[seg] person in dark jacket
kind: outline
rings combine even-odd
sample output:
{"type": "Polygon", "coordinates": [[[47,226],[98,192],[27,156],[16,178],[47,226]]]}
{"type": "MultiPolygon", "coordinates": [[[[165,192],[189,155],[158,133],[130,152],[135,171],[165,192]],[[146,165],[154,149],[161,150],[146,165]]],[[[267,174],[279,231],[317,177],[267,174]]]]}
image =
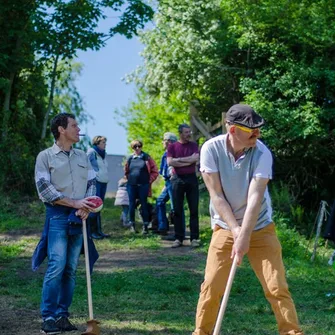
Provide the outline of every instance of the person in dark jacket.
{"type": "Polygon", "coordinates": [[[134,153],[128,157],[125,166],[125,175],[127,178],[127,189],[129,197],[129,224],[131,231],[135,232],[135,219],[136,199],[139,199],[142,209],[143,227],[142,234],[148,234],[149,216],[147,201],[148,196],[151,196],[151,185],[156,179],[158,175],[158,170],[155,161],[146,153],[142,151],[143,143],[139,140],[134,140],[130,143],[134,153]]]}

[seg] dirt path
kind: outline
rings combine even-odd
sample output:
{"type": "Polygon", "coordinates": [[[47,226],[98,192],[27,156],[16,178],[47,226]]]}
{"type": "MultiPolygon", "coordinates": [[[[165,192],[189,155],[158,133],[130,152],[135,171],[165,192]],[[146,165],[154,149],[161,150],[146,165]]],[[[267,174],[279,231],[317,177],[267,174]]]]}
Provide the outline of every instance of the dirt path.
{"type": "MultiPolygon", "coordinates": [[[[136,250],[99,252],[101,256],[95,266],[95,271],[108,272],[112,272],[117,269],[138,268],[165,268],[170,256],[191,256],[184,263],[185,268],[193,267],[195,257],[199,262],[199,257],[206,257],[190,250],[189,241],[186,239],[183,248],[171,249],[171,241],[166,241],[162,240],[161,243],[162,248],[154,251],[146,250],[142,251],[136,250]]],[[[40,334],[40,329],[41,321],[39,311],[28,307],[26,308],[15,309],[13,306],[14,301],[5,296],[0,296],[0,335],[27,335],[40,334]]],[[[19,273],[28,281],[33,279],[34,274],[30,269],[30,259],[26,259],[27,264],[26,269],[19,273]]],[[[64,334],[78,335],[86,330],[86,321],[83,320],[83,323],[78,325],[79,330],[76,332],[66,333],[64,334]]],[[[13,236],[8,236],[0,235],[0,240],[6,239],[19,240],[22,236],[16,234],[13,236]]],[[[115,335],[109,331],[108,333],[102,332],[102,335],[115,335]]],[[[84,262],[81,257],[82,267],[84,262]]],[[[40,291],[35,294],[41,295],[40,291]]]]}

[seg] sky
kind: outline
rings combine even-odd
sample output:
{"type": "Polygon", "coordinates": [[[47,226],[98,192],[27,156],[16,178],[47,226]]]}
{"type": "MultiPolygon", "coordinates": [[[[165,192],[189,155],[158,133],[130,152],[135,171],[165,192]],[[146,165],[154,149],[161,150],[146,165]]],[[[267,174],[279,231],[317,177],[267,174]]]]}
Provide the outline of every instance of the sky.
{"type": "Polygon", "coordinates": [[[95,119],[85,125],[81,125],[81,133],[86,133],[92,140],[95,135],[107,136],[107,146],[106,150],[108,154],[125,155],[128,151],[127,135],[125,129],[118,125],[114,111],[128,105],[129,101],[134,99],[136,95],[135,84],[126,84],[122,79],[125,75],[135,70],[138,65],[142,64],[142,60],[139,54],[143,47],[136,36],[128,41],[124,36],[117,35],[107,41],[107,45],[98,51],[93,51],[79,52],[77,60],[83,64],[83,69],[82,74],[78,79],[76,85],[79,92],[84,101],[85,110],[95,119]]]}

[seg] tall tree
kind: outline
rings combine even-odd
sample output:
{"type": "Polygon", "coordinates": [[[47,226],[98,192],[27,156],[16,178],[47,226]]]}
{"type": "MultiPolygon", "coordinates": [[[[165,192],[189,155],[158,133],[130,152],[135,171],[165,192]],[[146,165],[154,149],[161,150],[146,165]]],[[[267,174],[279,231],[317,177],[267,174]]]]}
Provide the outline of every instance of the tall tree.
{"type": "Polygon", "coordinates": [[[158,162],[159,162],[163,152],[163,147],[159,145],[162,141],[163,135],[166,132],[173,132],[177,134],[177,128],[180,123],[189,123],[188,104],[179,100],[175,95],[171,95],[168,102],[163,102],[158,98],[152,98],[144,91],[139,91],[136,101],[130,103],[128,107],[118,111],[118,114],[121,125],[124,126],[127,131],[129,143],[136,138],[144,142],[144,151],[148,151],[154,158],[158,162]]]}
{"type": "MultiPolygon", "coordinates": [[[[129,38],[151,18],[153,11],[144,1],[136,0],[4,0],[0,2],[0,121],[1,138],[0,143],[0,160],[7,163],[2,165],[0,173],[0,191],[6,191],[15,189],[24,192],[31,192],[33,188],[33,165],[36,154],[49,140],[49,131],[47,127],[50,116],[60,108],[66,108],[59,103],[59,95],[63,88],[58,86],[62,80],[62,74],[71,72],[71,66],[66,67],[66,62],[70,63],[75,56],[77,51],[90,49],[98,50],[105,45],[106,40],[118,33],[122,34],[129,38]],[[98,28],[99,21],[105,19],[107,10],[120,13],[119,19],[112,25],[107,33],[100,32],[98,28]]],[[[78,108],[79,104],[78,97],[73,90],[67,94],[73,94],[70,99],[74,99],[78,108]]],[[[80,108],[76,110],[83,119],[85,116],[80,108]]]]}
{"type": "Polygon", "coordinates": [[[201,116],[215,122],[230,105],[237,102],[248,102],[268,120],[267,127],[264,131],[263,139],[270,145],[276,156],[276,175],[291,185],[294,192],[301,198],[313,205],[322,197],[330,198],[335,196],[335,183],[332,177],[335,166],[334,152],[335,80],[334,54],[335,24],[335,8],[333,0],[308,0],[303,2],[296,0],[269,0],[265,1],[229,0],[210,2],[203,0],[191,0],[186,3],[180,0],[173,0],[168,3],[159,2],[153,30],[140,35],[145,47],[143,54],[145,63],[142,72],[135,73],[134,77],[138,85],[152,95],[167,99],[172,94],[177,94],[183,101],[198,100],[201,105],[201,116]]]}
{"type": "Polygon", "coordinates": [[[59,59],[71,59],[76,56],[77,50],[88,50],[86,49],[98,50],[105,45],[105,41],[117,33],[123,34],[129,39],[136,33],[136,29],[140,28],[151,18],[153,13],[151,8],[143,2],[138,0],[121,1],[117,0],[96,1],[90,0],[59,1],[48,1],[49,7],[39,7],[35,14],[34,20],[37,32],[35,42],[37,51],[40,55],[40,61],[53,59],[53,64],[51,72],[51,83],[49,100],[45,115],[41,135],[41,139],[45,138],[49,117],[53,103],[53,93],[55,88],[56,76],[59,74],[56,71],[59,59]],[[99,21],[106,18],[105,12],[109,9],[115,11],[119,11],[125,6],[118,23],[110,29],[108,34],[97,31],[99,21]]]}

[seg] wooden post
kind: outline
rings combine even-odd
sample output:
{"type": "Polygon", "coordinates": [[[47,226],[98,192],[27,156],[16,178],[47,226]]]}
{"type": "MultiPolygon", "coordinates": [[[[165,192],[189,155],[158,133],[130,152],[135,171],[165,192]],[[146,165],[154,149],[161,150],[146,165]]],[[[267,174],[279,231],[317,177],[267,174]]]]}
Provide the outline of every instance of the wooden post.
{"type": "Polygon", "coordinates": [[[225,134],[227,132],[225,124],[226,112],[222,112],[222,120],[221,118],[222,126],[222,134],[225,134]]]}
{"type": "Polygon", "coordinates": [[[189,105],[190,114],[190,118],[189,120],[192,133],[192,139],[193,141],[197,141],[197,128],[194,124],[193,120],[198,114],[198,112],[195,106],[193,101],[191,101],[189,105]]]}
{"type": "Polygon", "coordinates": [[[326,205],[327,205],[326,201],[321,200],[320,208],[319,213],[318,221],[316,235],[314,244],[313,253],[311,257],[311,261],[314,261],[316,255],[316,251],[319,237],[320,237],[321,233],[321,228],[324,220],[325,222],[326,220],[326,205]]]}

